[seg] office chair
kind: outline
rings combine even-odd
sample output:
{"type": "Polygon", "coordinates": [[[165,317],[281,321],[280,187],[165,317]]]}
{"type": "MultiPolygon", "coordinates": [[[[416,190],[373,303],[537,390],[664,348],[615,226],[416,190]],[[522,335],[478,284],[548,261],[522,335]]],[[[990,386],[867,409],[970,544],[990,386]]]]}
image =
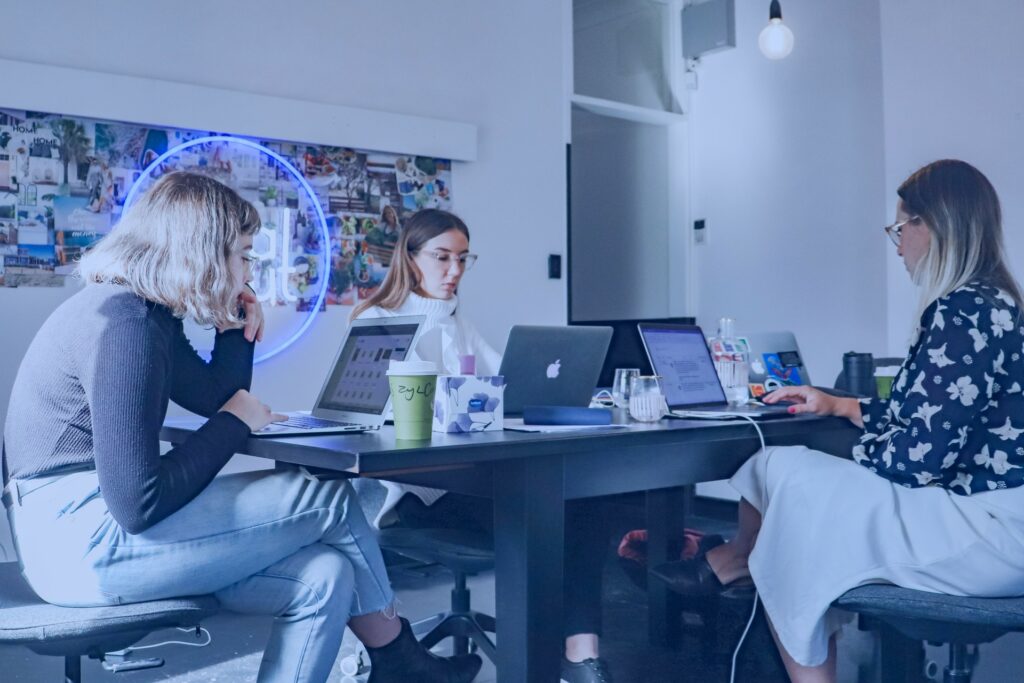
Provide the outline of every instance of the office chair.
{"type": "Polygon", "coordinates": [[[922,641],[949,645],[949,660],[944,669],[944,683],[970,683],[978,655],[975,646],[989,642],[1009,632],[1024,631],[1024,598],[978,598],[954,596],[907,589],[890,585],[867,585],[850,590],[834,602],[834,606],[860,614],[862,628],[882,631],[882,682],[887,683],[907,683],[924,680],[922,641]]]}
{"type": "MultiPolygon", "coordinates": [[[[993,640],[1008,632],[1024,630],[1024,598],[972,598],[946,595],[907,589],[890,585],[867,585],[849,591],[835,601],[834,606],[860,614],[863,629],[880,631],[882,646],[882,681],[905,683],[924,680],[923,641],[949,645],[949,660],[943,673],[945,683],[969,683],[978,656],[976,646],[993,640]]],[[[874,367],[901,365],[903,358],[875,358],[874,367]]],[[[841,372],[836,381],[836,388],[845,389],[845,375],[841,372]]]]}
{"type": "MultiPolygon", "coordinates": [[[[75,608],[52,605],[37,597],[21,575],[19,561],[0,563],[0,644],[24,645],[40,655],[64,657],[64,683],[81,683],[81,657],[86,656],[104,662],[104,667],[115,672],[161,667],[165,661],[159,658],[132,660],[125,655],[110,654],[127,648],[156,630],[173,627],[192,628],[219,610],[219,602],[212,596],[183,597],[112,606],[75,608]]],[[[5,452],[0,441],[0,483],[7,480],[5,452]]]]}
{"type": "Polygon", "coordinates": [[[215,614],[220,606],[213,596],[186,597],[113,606],[74,608],[51,605],[38,598],[23,579],[17,562],[0,563],[0,644],[23,645],[41,655],[63,657],[65,662],[64,683],[81,683],[81,657],[85,656],[102,661],[111,671],[161,667],[164,662],[160,658],[135,661],[111,657],[106,654],[127,648],[156,630],[171,627],[197,627],[201,620],[215,614]]]}
{"type": "Polygon", "coordinates": [[[495,632],[495,617],[472,610],[470,603],[471,594],[466,584],[467,577],[492,568],[494,564],[493,541],[487,534],[464,530],[450,529],[386,528],[379,533],[379,544],[384,549],[422,563],[442,565],[454,575],[455,584],[451,593],[451,610],[411,624],[413,632],[428,649],[449,636],[453,639],[452,654],[467,654],[470,641],[494,663],[496,658],[496,646],[487,634],[495,632]]]}

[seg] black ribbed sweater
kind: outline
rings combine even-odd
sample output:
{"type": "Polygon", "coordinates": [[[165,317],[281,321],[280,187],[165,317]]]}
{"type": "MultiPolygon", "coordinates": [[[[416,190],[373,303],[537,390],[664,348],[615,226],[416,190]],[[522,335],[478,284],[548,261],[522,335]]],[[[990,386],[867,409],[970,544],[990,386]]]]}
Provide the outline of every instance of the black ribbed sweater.
{"type": "Polygon", "coordinates": [[[239,389],[250,387],[254,347],[238,329],[218,334],[209,364],[194,351],[184,334],[182,323],[165,307],[148,302],[120,286],[90,284],[56,309],[36,334],[19,368],[12,391],[4,432],[7,477],[24,479],[84,466],[96,467],[102,495],[114,519],[129,533],[140,533],[183,507],[205,488],[249,434],[248,426],[232,414],[217,411],[239,389]],[[210,420],[185,441],[161,457],[158,437],[170,400],[210,420]]]}

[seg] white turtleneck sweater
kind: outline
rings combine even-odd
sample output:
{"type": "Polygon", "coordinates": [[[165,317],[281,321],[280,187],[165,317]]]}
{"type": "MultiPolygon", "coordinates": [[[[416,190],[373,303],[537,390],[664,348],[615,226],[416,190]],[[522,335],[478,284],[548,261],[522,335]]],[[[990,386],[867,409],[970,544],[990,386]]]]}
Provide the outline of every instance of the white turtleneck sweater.
{"type": "MultiPolygon", "coordinates": [[[[437,364],[441,374],[460,374],[459,355],[474,354],[476,361],[476,374],[482,376],[496,375],[502,358],[483,338],[471,323],[459,315],[457,295],[447,299],[437,299],[424,297],[415,293],[410,293],[402,305],[394,309],[384,309],[378,306],[371,307],[359,315],[359,319],[416,315],[425,315],[426,319],[421,328],[420,336],[408,359],[431,361],[437,364]]],[[[445,492],[440,490],[381,481],[387,490],[387,496],[383,506],[373,521],[374,525],[379,526],[380,519],[393,508],[405,493],[414,493],[428,506],[436,502],[445,492]]]]}

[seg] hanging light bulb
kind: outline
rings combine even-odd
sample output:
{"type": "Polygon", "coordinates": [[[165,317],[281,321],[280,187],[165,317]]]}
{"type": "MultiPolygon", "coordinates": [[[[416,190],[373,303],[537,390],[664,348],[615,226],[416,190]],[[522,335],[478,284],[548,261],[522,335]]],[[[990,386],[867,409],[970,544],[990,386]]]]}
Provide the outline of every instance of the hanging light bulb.
{"type": "Polygon", "coordinates": [[[793,48],[794,42],[794,36],[792,32],[782,21],[781,7],[778,0],[772,0],[770,7],[770,18],[769,23],[760,33],[758,42],[761,51],[767,58],[775,60],[784,58],[789,55],[793,48]]]}

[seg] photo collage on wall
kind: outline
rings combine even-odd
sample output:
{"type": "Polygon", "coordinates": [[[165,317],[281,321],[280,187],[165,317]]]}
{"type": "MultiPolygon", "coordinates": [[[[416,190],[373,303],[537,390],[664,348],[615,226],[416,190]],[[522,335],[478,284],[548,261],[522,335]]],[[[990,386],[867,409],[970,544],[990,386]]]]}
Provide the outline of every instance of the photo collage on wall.
{"type": "MultiPolygon", "coordinates": [[[[330,243],[326,245],[307,194],[280,163],[248,146],[214,142],[194,145],[167,158],[150,174],[153,178],[174,170],[189,170],[214,177],[235,189],[259,210],[264,226],[253,250],[261,260],[255,272],[256,289],[263,301],[309,309],[322,285],[323,265],[328,263],[326,305],[351,305],[372,295],[385,277],[404,219],[421,208],[452,208],[451,164],[448,160],[273,140],[253,140],[286,158],[308,182],[326,217],[330,243]]],[[[35,112],[0,109],[0,287],[61,286],[82,252],[115,227],[132,186],[157,158],[184,142],[222,133],[154,127],[35,112]]]]}

